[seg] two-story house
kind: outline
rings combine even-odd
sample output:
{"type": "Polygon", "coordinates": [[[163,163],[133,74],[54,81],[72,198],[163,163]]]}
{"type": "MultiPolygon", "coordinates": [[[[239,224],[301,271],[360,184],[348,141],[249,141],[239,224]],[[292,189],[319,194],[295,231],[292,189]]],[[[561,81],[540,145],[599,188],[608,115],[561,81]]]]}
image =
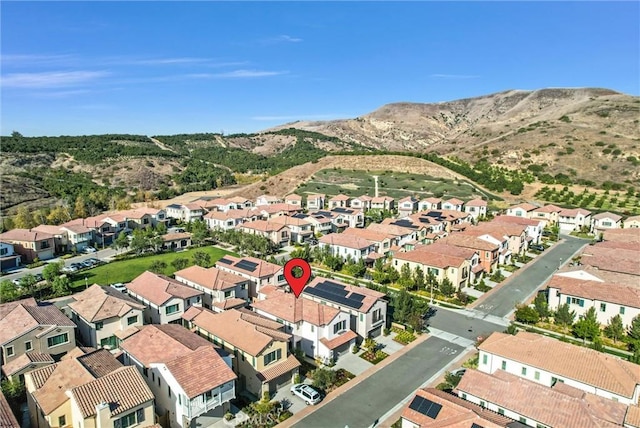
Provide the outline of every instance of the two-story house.
{"type": "Polygon", "coordinates": [[[498,370],[502,370],[517,376],[548,386],[553,386],[559,382],[586,392],[615,401],[631,405],[637,404],[640,397],[640,366],[616,357],[585,347],[575,345],[533,333],[521,331],[514,335],[495,332],[478,346],[479,354],[478,370],[487,373],[492,374],[498,370]]]}
{"type": "Polygon", "coordinates": [[[361,196],[354,198],[350,201],[350,207],[356,209],[361,210],[365,212],[370,209],[371,209],[371,202],[373,198],[367,195],[361,195],[361,196]]]}
{"type": "Polygon", "coordinates": [[[145,305],[144,314],[145,323],[161,324],[174,323],[180,324],[182,315],[191,305],[201,305],[203,292],[183,284],[174,279],[147,271],[145,271],[130,283],[126,285],[127,294],[145,305]]]}
{"type": "Polygon", "coordinates": [[[590,230],[591,226],[591,212],[585,209],[579,208],[575,209],[565,209],[561,210],[558,216],[558,223],[561,232],[566,233],[573,231],[578,231],[582,229],[590,230]]]}
{"type": "Polygon", "coordinates": [[[166,207],[166,216],[169,218],[182,221],[183,222],[189,222],[203,219],[204,211],[203,207],[196,203],[190,203],[186,204],[171,204],[166,207]]]}
{"type": "Polygon", "coordinates": [[[286,204],[295,205],[301,207],[302,207],[302,198],[300,195],[294,194],[290,194],[285,197],[284,202],[286,204]]]}
{"type": "MultiPolygon", "coordinates": [[[[105,376],[109,376],[107,383],[112,383],[118,376],[110,377],[124,369],[121,363],[105,349],[96,350],[89,348],[74,348],[57,363],[34,370],[25,374],[25,382],[27,401],[32,427],[44,427],[59,428],[79,426],[81,417],[74,413],[70,391],[77,387],[87,384],[105,376]]],[[[102,399],[130,396],[130,402],[121,402],[123,412],[129,410],[129,403],[135,408],[141,407],[147,410],[147,423],[140,426],[149,426],[153,424],[153,398],[148,388],[136,389],[142,385],[139,378],[129,373],[124,374],[128,382],[119,384],[120,394],[109,397],[105,390],[100,393],[102,399]]],[[[114,407],[114,414],[119,414],[114,407]]]]}
{"type": "Polygon", "coordinates": [[[476,220],[483,218],[487,216],[487,201],[477,198],[472,200],[468,201],[464,204],[464,212],[469,214],[476,220]]]}
{"type": "Polygon", "coordinates": [[[12,244],[16,253],[20,255],[24,263],[32,263],[35,259],[42,260],[53,259],[55,246],[54,241],[54,236],[50,234],[36,231],[29,229],[13,229],[0,234],[0,241],[12,244]]]}
{"type": "Polygon", "coordinates": [[[189,328],[233,355],[233,369],[238,377],[238,391],[247,391],[260,398],[264,392],[272,393],[281,388],[289,386],[298,371],[299,363],[295,356],[289,353],[288,345],[291,335],[283,331],[284,326],[278,322],[268,319],[250,311],[232,309],[219,313],[214,313],[205,309],[193,309],[184,323],[189,328]]]}
{"type": "Polygon", "coordinates": [[[393,267],[400,273],[403,266],[408,265],[411,272],[414,272],[417,267],[421,269],[425,275],[431,274],[439,284],[447,278],[455,288],[459,290],[469,285],[471,274],[471,267],[470,263],[466,258],[452,255],[439,254],[430,252],[413,250],[406,252],[399,252],[393,255],[393,267]]]}
{"type": "Polygon", "coordinates": [[[294,205],[283,203],[279,203],[275,204],[263,205],[252,209],[252,211],[256,213],[257,219],[265,220],[269,220],[285,215],[291,216],[297,213],[301,213],[303,209],[301,205],[294,205]]]}
{"type": "Polygon", "coordinates": [[[278,246],[284,246],[288,245],[291,239],[291,233],[289,227],[282,224],[264,220],[255,220],[257,221],[248,222],[240,224],[236,229],[248,234],[263,236],[278,246]]]}
{"type": "Polygon", "coordinates": [[[17,268],[21,265],[21,256],[15,252],[14,245],[9,243],[4,242],[0,242],[0,270],[3,272],[11,270],[17,268]]]}
{"type": "MultiPolygon", "coordinates": [[[[341,230],[346,227],[364,227],[364,213],[360,210],[348,208],[341,208],[337,207],[328,212],[331,217],[334,231],[341,230]]],[[[318,211],[319,214],[326,215],[326,212],[318,211]]]]}
{"type": "Polygon", "coordinates": [[[528,203],[519,203],[521,204],[514,205],[509,207],[506,212],[506,215],[513,216],[528,218],[530,217],[532,212],[540,208],[535,205],[528,203]]]}
{"type": "Polygon", "coordinates": [[[372,198],[371,203],[371,209],[375,209],[391,211],[395,209],[395,199],[391,197],[387,196],[377,196],[372,198]]]}
{"type": "Polygon", "coordinates": [[[343,194],[339,194],[329,199],[328,203],[328,207],[331,211],[335,208],[348,208],[350,205],[351,197],[348,196],[343,194]]]}
{"type": "Polygon", "coordinates": [[[406,196],[408,197],[403,198],[398,201],[398,217],[401,218],[406,217],[410,215],[418,210],[418,200],[410,196],[406,196]]]}
{"type": "Polygon", "coordinates": [[[513,224],[525,227],[527,246],[531,243],[540,243],[545,225],[546,221],[535,218],[527,218],[512,216],[508,216],[500,215],[502,216],[497,216],[489,223],[500,224],[502,223],[507,224],[513,224]]]}
{"type": "Polygon", "coordinates": [[[547,296],[549,309],[555,311],[561,305],[565,304],[569,305],[570,310],[575,312],[577,317],[584,316],[590,308],[594,308],[598,322],[602,325],[607,325],[615,315],[619,315],[625,328],[628,329],[631,325],[633,319],[640,314],[640,289],[636,286],[603,281],[596,278],[583,279],[573,278],[560,273],[552,277],[547,284],[547,296]]]}
{"type": "Polygon", "coordinates": [[[243,209],[232,209],[225,212],[217,211],[211,211],[203,217],[209,229],[216,230],[231,230],[236,228],[236,227],[244,222],[249,222],[257,220],[259,216],[258,211],[252,208],[245,208],[243,209]]]}
{"type": "Polygon", "coordinates": [[[240,258],[229,255],[227,255],[216,262],[215,267],[223,271],[237,275],[250,280],[249,297],[253,299],[257,298],[261,287],[268,285],[280,286],[284,286],[286,283],[283,272],[283,267],[254,257],[244,257],[240,258]]]}
{"type": "Polygon", "coordinates": [[[341,234],[344,236],[352,236],[369,241],[374,247],[374,251],[382,255],[387,255],[393,245],[395,245],[397,241],[396,237],[393,235],[368,229],[354,228],[348,228],[341,234]]]}
{"type": "Polygon", "coordinates": [[[529,213],[529,218],[536,220],[541,220],[545,221],[545,227],[549,224],[553,225],[558,223],[559,217],[559,213],[563,210],[560,207],[550,204],[544,206],[536,208],[529,213]]]}
{"type": "Polygon", "coordinates": [[[325,206],[325,201],[326,195],[322,194],[311,194],[306,196],[306,206],[309,211],[323,210],[325,206]]]}
{"type": "Polygon", "coordinates": [[[395,240],[395,244],[401,247],[410,242],[420,242],[426,235],[426,228],[423,226],[416,226],[410,221],[406,219],[396,220],[392,223],[388,222],[384,224],[372,223],[366,228],[368,230],[393,236],[395,240]]]}
{"type": "Polygon", "coordinates": [[[622,217],[616,214],[608,212],[603,212],[592,216],[592,220],[591,233],[598,234],[605,230],[612,229],[617,229],[621,228],[622,224],[622,217]]]}
{"type": "Polygon", "coordinates": [[[386,326],[387,303],[385,294],[364,287],[352,286],[336,280],[316,277],[305,288],[301,296],[338,309],[350,315],[347,328],[357,333],[360,341],[368,337],[379,337],[386,326]]]}
{"type": "Polygon", "coordinates": [[[480,261],[480,257],[477,251],[470,248],[460,247],[439,241],[432,244],[426,245],[417,245],[414,250],[435,255],[441,255],[457,257],[467,260],[470,267],[470,273],[467,285],[476,281],[482,275],[483,269],[480,261]]]}
{"type": "Polygon", "coordinates": [[[339,234],[331,234],[322,236],[318,241],[319,248],[324,249],[322,248],[328,247],[332,255],[339,256],[345,259],[349,258],[355,261],[366,260],[370,254],[375,252],[375,246],[368,240],[354,236],[341,233],[339,234]]]}
{"type": "MultiPolygon", "coordinates": [[[[474,236],[458,233],[447,236],[438,241],[439,242],[448,244],[464,248],[472,249],[478,253],[482,269],[485,273],[490,274],[497,268],[500,258],[500,254],[501,244],[484,240],[474,236]]],[[[479,269],[476,274],[480,273],[479,269]]]]}
{"type": "Polygon", "coordinates": [[[285,325],[285,332],[292,334],[291,343],[292,349],[302,349],[307,356],[319,359],[327,363],[334,362],[339,356],[349,352],[356,341],[357,334],[349,328],[350,318],[349,314],[329,305],[324,305],[310,299],[296,298],[293,294],[278,290],[268,294],[267,299],[252,303],[253,310],[257,313],[285,325]]]}
{"type": "MultiPolygon", "coordinates": [[[[498,222],[492,221],[490,222],[484,222],[478,225],[466,229],[464,233],[472,236],[476,236],[485,239],[485,237],[491,237],[501,242],[507,240],[507,248],[510,253],[515,254],[523,254],[528,249],[527,226],[525,225],[508,222],[498,222]]],[[[503,264],[510,264],[506,251],[503,255],[504,259],[499,262],[503,264]]]]}
{"type": "Polygon", "coordinates": [[[442,209],[442,199],[433,197],[429,197],[431,198],[426,198],[420,201],[418,205],[419,212],[420,211],[438,210],[442,209]]]}
{"type": "Polygon", "coordinates": [[[145,305],[111,287],[105,287],[95,284],[82,292],[72,295],[72,302],[68,303],[72,315],[72,319],[78,327],[79,339],[84,345],[96,348],[103,347],[114,349],[118,347],[120,339],[126,331],[130,332],[134,328],[143,326],[143,313],[145,305]]]}
{"type": "MultiPolygon", "coordinates": [[[[60,225],[39,225],[31,229],[31,231],[43,233],[48,234],[53,236],[54,240],[54,254],[63,254],[71,251],[72,247],[69,242],[68,232],[62,229],[60,225]]],[[[78,219],[79,221],[84,220],[82,219],[78,219]]]]}
{"type": "Polygon", "coordinates": [[[77,251],[82,251],[87,247],[91,245],[94,239],[93,236],[92,229],[82,225],[62,225],[60,229],[67,234],[69,244],[71,248],[77,251]]]}
{"type": "Polygon", "coordinates": [[[447,200],[445,200],[442,204],[442,210],[461,211],[465,211],[464,208],[464,201],[461,200],[457,198],[451,198],[447,200]]]}
{"type": "Polygon", "coordinates": [[[156,398],[156,411],[163,426],[171,428],[197,426],[197,418],[205,414],[220,418],[230,409],[230,401],[235,398],[235,382],[237,378],[231,368],[231,357],[220,348],[180,325],[146,325],[139,331],[122,342],[124,364],[136,367],[156,398]]]}
{"type": "Polygon", "coordinates": [[[301,244],[309,240],[314,234],[311,222],[307,221],[308,220],[291,216],[283,215],[271,219],[270,222],[286,226],[289,230],[291,242],[295,242],[301,244]]]}
{"type": "Polygon", "coordinates": [[[331,233],[333,228],[332,220],[331,216],[325,216],[321,214],[313,213],[315,214],[306,214],[300,213],[292,215],[293,218],[295,218],[307,221],[310,224],[313,234],[317,234],[321,235],[331,233]]]}
{"type": "Polygon", "coordinates": [[[68,318],[53,304],[39,304],[32,298],[0,304],[0,347],[1,351],[0,362],[3,365],[7,364],[26,353],[33,352],[52,355],[54,359],[64,354],[75,347],[75,331],[76,325],[68,318]]]}
{"type": "Polygon", "coordinates": [[[216,312],[233,308],[244,307],[249,299],[250,279],[212,267],[205,268],[195,265],[179,271],[174,274],[176,280],[196,289],[204,293],[203,300],[203,306],[216,312]]]}
{"type": "Polygon", "coordinates": [[[261,195],[256,198],[256,201],[255,206],[257,207],[267,205],[278,204],[283,202],[281,198],[275,196],[269,195],[261,195]]]}

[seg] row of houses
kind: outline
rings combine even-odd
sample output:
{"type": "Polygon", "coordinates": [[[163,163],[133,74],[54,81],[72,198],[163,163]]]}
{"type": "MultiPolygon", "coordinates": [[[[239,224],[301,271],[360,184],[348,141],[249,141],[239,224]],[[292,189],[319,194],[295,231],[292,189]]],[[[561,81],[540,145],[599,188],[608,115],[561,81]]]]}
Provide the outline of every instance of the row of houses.
{"type": "Polygon", "coordinates": [[[519,332],[515,335],[494,333],[478,346],[479,360],[477,369],[467,369],[452,395],[433,389],[420,389],[402,411],[402,427],[468,426],[501,427],[529,426],[534,427],[607,427],[611,426],[640,427],[640,409],[637,402],[640,397],[640,366],[591,349],[570,344],[533,333],[519,332]]]}
{"type": "Polygon", "coordinates": [[[623,228],[640,228],[640,216],[631,216],[625,219],[621,216],[610,212],[604,212],[595,214],[588,210],[581,208],[563,208],[550,204],[541,207],[527,203],[522,203],[509,207],[506,211],[506,215],[545,221],[558,226],[561,232],[566,233],[574,231],[586,230],[593,234],[598,234],[606,230],[623,228]]]}

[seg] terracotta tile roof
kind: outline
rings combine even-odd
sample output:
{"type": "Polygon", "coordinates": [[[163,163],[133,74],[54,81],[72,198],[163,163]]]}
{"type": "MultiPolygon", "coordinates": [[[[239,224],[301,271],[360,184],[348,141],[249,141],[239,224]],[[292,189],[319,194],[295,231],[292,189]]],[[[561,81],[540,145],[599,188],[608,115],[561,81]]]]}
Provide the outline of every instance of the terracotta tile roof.
{"type": "Polygon", "coordinates": [[[264,261],[260,259],[252,257],[241,257],[241,258],[229,255],[226,255],[216,263],[216,267],[220,269],[227,269],[246,274],[256,278],[262,278],[273,275],[283,269],[282,266],[264,261]],[[256,268],[252,271],[239,267],[238,263],[242,261],[247,261],[256,264],[256,268]],[[224,263],[224,261],[229,261],[229,264],[224,263]]]}
{"type": "Polygon", "coordinates": [[[319,340],[325,347],[331,350],[335,349],[347,343],[356,338],[357,338],[357,334],[353,330],[349,330],[344,333],[338,336],[333,339],[329,340],[324,337],[319,340]]]}
{"type": "Polygon", "coordinates": [[[195,203],[187,203],[189,204],[184,204],[184,207],[191,211],[202,211],[202,207],[199,204],[195,203]]]}
{"type": "Polygon", "coordinates": [[[457,390],[474,396],[505,409],[512,411],[547,426],[569,428],[595,428],[621,426],[623,422],[627,406],[602,397],[580,391],[567,385],[550,388],[535,382],[527,380],[503,371],[499,370],[492,375],[475,370],[467,370],[458,385],[457,390]]]}
{"type": "Polygon", "coordinates": [[[228,200],[232,202],[241,204],[245,203],[250,202],[250,200],[246,198],[240,196],[236,196],[228,199],[228,200]]]}
{"type": "Polygon", "coordinates": [[[52,239],[55,237],[49,233],[39,232],[29,229],[13,229],[0,234],[0,240],[5,241],[33,242],[45,240],[52,239]]]}
{"type": "Polygon", "coordinates": [[[586,265],[573,266],[569,265],[564,265],[557,275],[572,277],[579,279],[590,280],[599,280],[604,282],[613,283],[640,288],[640,284],[637,276],[621,273],[603,270],[600,270],[594,267],[586,265]]]}
{"type": "Polygon", "coordinates": [[[285,228],[285,226],[279,223],[263,220],[254,220],[256,221],[247,222],[237,226],[242,229],[249,229],[264,232],[276,232],[281,230],[285,228]]]}
{"type": "Polygon", "coordinates": [[[559,289],[562,294],[603,302],[613,303],[618,305],[640,309],[640,282],[635,286],[627,286],[614,283],[610,283],[577,279],[562,276],[554,275],[546,286],[559,289]]]}
{"type": "Polygon", "coordinates": [[[284,203],[277,203],[275,204],[266,205],[258,206],[255,210],[259,213],[264,212],[268,214],[276,214],[282,212],[298,212],[302,211],[301,205],[296,205],[284,203]]]}
{"type": "Polygon", "coordinates": [[[175,241],[185,239],[190,239],[192,235],[190,234],[192,233],[183,232],[185,233],[169,233],[162,236],[163,241],[167,242],[170,241],[175,241]]]}
{"type": "Polygon", "coordinates": [[[609,355],[587,348],[566,343],[540,335],[521,331],[514,335],[499,333],[494,333],[481,344],[477,349],[548,371],[562,377],[572,379],[608,391],[631,398],[637,385],[640,384],[640,366],[609,355]],[[539,351],[544,348],[544,352],[539,351]]]}
{"type": "Polygon", "coordinates": [[[54,364],[55,362],[50,354],[46,354],[35,352],[29,352],[24,354],[23,354],[2,366],[2,370],[8,377],[30,366],[34,368],[45,365],[54,364]]]}
{"type": "Polygon", "coordinates": [[[264,327],[273,330],[278,330],[282,328],[282,324],[278,322],[252,311],[252,310],[245,308],[240,308],[237,310],[241,313],[240,317],[244,320],[249,322],[257,326],[264,327]]]}
{"type": "Polygon", "coordinates": [[[311,194],[307,195],[307,200],[312,199],[326,198],[325,197],[327,196],[324,194],[311,194]]]}
{"type": "Polygon", "coordinates": [[[513,210],[519,208],[520,208],[527,212],[535,210],[539,208],[538,206],[528,203],[521,203],[509,207],[509,210],[513,210]]]}
{"type": "Polygon", "coordinates": [[[416,245],[414,251],[418,251],[451,256],[458,257],[470,260],[478,252],[470,248],[456,246],[454,245],[445,243],[440,241],[434,243],[426,245],[416,245]]]}
{"type": "Polygon", "coordinates": [[[40,225],[31,229],[32,231],[41,232],[55,236],[56,235],[62,235],[64,231],[60,231],[62,226],[58,225],[40,225]]]}
{"type": "Polygon", "coordinates": [[[446,203],[448,203],[452,205],[461,205],[465,202],[457,198],[451,198],[443,202],[446,203]]]}
{"type": "Polygon", "coordinates": [[[411,409],[409,406],[413,400],[405,405],[401,417],[417,425],[422,428],[438,428],[443,427],[452,428],[469,428],[474,423],[484,428],[503,428],[511,426],[512,420],[473,403],[467,401],[455,395],[432,388],[418,389],[415,396],[429,400],[442,406],[435,419],[430,418],[424,414],[411,409]]]}
{"type": "Polygon", "coordinates": [[[469,201],[464,205],[469,206],[479,206],[477,207],[487,206],[487,201],[477,198],[469,201]]]}
{"type": "Polygon", "coordinates": [[[305,287],[302,296],[309,296],[305,291],[310,289],[323,282],[329,282],[343,286],[347,292],[345,297],[348,298],[354,293],[360,294],[365,296],[363,300],[362,299],[363,304],[358,310],[358,312],[367,313],[376,302],[386,297],[384,293],[369,289],[365,287],[353,286],[334,279],[328,279],[321,277],[316,277],[305,287]]]}
{"type": "Polygon", "coordinates": [[[206,268],[195,265],[174,273],[174,275],[179,282],[178,278],[182,278],[188,281],[195,283],[204,288],[212,290],[226,290],[235,288],[238,285],[247,282],[247,279],[235,274],[223,271],[214,267],[206,268]]]}
{"type": "Polygon", "coordinates": [[[348,227],[342,233],[342,235],[353,236],[367,240],[371,242],[379,243],[385,240],[394,238],[393,235],[377,231],[370,229],[354,228],[348,227]]]}
{"type": "Polygon", "coordinates": [[[604,212],[597,214],[592,217],[595,220],[607,219],[608,218],[613,220],[616,222],[621,221],[622,217],[616,214],[609,212],[604,212]]]}
{"type": "Polygon", "coordinates": [[[533,210],[534,212],[549,213],[558,213],[562,211],[562,208],[559,207],[551,204],[549,204],[542,207],[537,208],[533,210]]]}
{"type": "Polygon", "coordinates": [[[261,382],[268,382],[295,369],[301,365],[300,363],[292,353],[287,358],[287,359],[267,369],[260,372],[256,375],[261,382]]]}
{"type": "Polygon", "coordinates": [[[204,346],[185,356],[179,357],[167,363],[166,366],[173,376],[183,389],[189,399],[191,399],[226,383],[235,380],[237,377],[213,346],[204,346]],[[207,376],[198,376],[198,372],[207,376]]]}
{"type": "Polygon", "coordinates": [[[442,203],[442,199],[438,198],[430,197],[428,198],[423,199],[419,202],[423,202],[431,204],[438,204],[442,203]]]}
{"type": "Polygon", "coordinates": [[[380,197],[373,197],[371,200],[372,203],[382,203],[387,201],[390,202],[395,200],[394,198],[387,196],[384,196],[380,197]]]}
{"type": "Polygon", "coordinates": [[[283,291],[279,287],[272,285],[261,286],[260,289],[259,294],[262,294],[267,296],[275,292],[279,292],[283,291]]]}
{"type": "Polygon", "coordinates": [[[631,250],[636,251],[640,251],[640,242],[628,241],[617,241],[606,241],[598,242],[596,245],[601,248],[611,248],[631,250]]]}
{"type": "Polygon", "coordinates": [[[165,363],[171,361],[176,358],[187,355],[198,348],[204,346],[213,346],[210,342],[185,328],[180,325],[174,324],[166,324],[164,325],[146,325],[137,333],[128,338],[121,343],[121,348],[146,367],[153,363],[165,363]]]}
{"type": "Polygon", "coordinates": [[[640,407],[632,405],[633,406],[628,406],[627,410],[627,414],[625,416],[625,421],[624,419],[625,426],[629,425],[632,427],[640,427],[640,407]]]}
{"type": "Polygon", "coordinates": [[[258,326],[250,322],[250,318],[244,317],[242,312],[235,309],[231,309],[220,313],[214,313],[205,309],[192,320],[193,324],[214,335],[237,348],[256,356],[266,348],[274,341],[273,337],[258,330],[258,326]]]}
{"type": "Polygon", "coordinates": [[[303,198],[299,195],[295,194],[290,194],[285,197],[285,201],[290,200],[301,201],[302,199],[303,198]]]}
{"type": "Polygon", "coordinates": [[[513,224],[527,226],[532,226],[536,227],[540,225],[541,221],[540,220],[530,219],[523,217],[503,215],[499,215],[494,218],[490,223],[498,224],[501,223],[513,224]]]}
{"type": "Polygon", "coordinates": [[[358,200],[362,202],[367,202],[372,200],[373,198],[368,195],[362,195],[352,199],[354,200],[358,200]]]}
{"type": "Polygon", "coordinates": [[[5,304],[0,311],[0,345],[4,344],[17,337],[21,336],[31,330],[40,326],[46,327],[53,326],[75,327],[75,324],[68,318],[55,306],[51,304],[39,306],[33,306],[31,299],[25,301],[21,301],[5,304]]]}
{"type": "Polygon", "coordinates": [[[329,199],[329,201],[347,201],[351,199],[349,196],[343,194],[339,194],[329,199]]]}
{"type": "Polygon", "coordinates": [[[138,332],[140,328],[137,326],[131,326],[123,330],[119,330],[115,332],[114,331],[114,335],[119,339],[124,340],[129,337],[138,332]]]}
{"type": "Polygon", "coordinates": [[[281,200],[278,197],[270,195],[265,195],[262,195],[255,199],[263,199],[267,201],[273,202],[281,200]]]}
{"type": "Polygon", "coordinates": [[[94,380],[96,378],[75,359],[61,360],[60,362],[54,365],[33,371],[26,375],[37,376],[40,371],[45,371],[48,375],[40,387],[32,393],[34,399],[45,415],[48,415],[69,399],[66,393],[67,390],[94,380]]]}
{"type": "Polygon", "coordinates": [[[398,203],[400,204],[404,202],[417,203],[417,200],[411,196],[407,196],[399,200],[398,203]]]}
{"type": "Polygon", "coordinates": [[[472,226],[464,232],[469,235],[478,236],[485,234],[491,234],[489,235],[500,234],[496,238],[519,236],[524,234],[526,230],[526,226],[519,224],[515,224],[508,222],[483,222],[476,226],[472,226]]]}
{"type": "Polygon", "coordinates": [[[640,251],[632,250],[627,250],[616,248],[606,248],[595,245],[586,247],[580,258],[580,262],[584,265],[592,266],[602,270],[617,272],[634,275],[640,275],[640,263],[637,262],[640,260],[640,251]]]}
{"type": "Polygon", "coordinates": [[[82,364],[83,366],[93,377],[98,378],[106,375],[123,366],[108,350],[102,348],[84,354],[77,357],[76,360],[82,364]]]}
{"type": "Polygon", "coordinates": [[[220,220],[225,220],[232,219],[236,220],[239,219],[252,218],[260,213],[254,208],[249,208],[245,209],[231,209],[225,212],[217,211],[212,211],[205,215],[204,218],[208,218],[220,220]]]}
{"type": "Polygon", "coordinates": [[[336,234],[329,234],[322,236],[319,240],[319,242],[325,244],[334,246],[338,246],[355,249],[364,249],[368,248],[372,245],[370,241],[352,235],[336,234]]]}
{"type": "Polygon", "coordinates": [[[111,287],[103,287],[97,284],[93,284],[90,288],[72,296],[74,301],[68,304],[73,311],[86,320],[90,322],[95,322],[105,320],[114,317],[123,317],[134,309],[144,310],[145,306],[127,295],[116,290],[111,287]]]}
{"type": "Polygon", "coordinates": [[[79,408],[84,419],[96,415],[96,407],[103,402],[109,404],[112,417],[154,400],[154,396],[135,366],[126,366],[112,372],[100,378],[76,387],[70,390],[71,396],[79,408]]]}
{"type": "Polygon", "coordinates": [[[298,299],[292,293],[271,293],[266,300],[258,301],[252,304],[253,308],[265,312],[274,316],[292,323],[297,323],[301,321],[305,321],[318,327],[328,325],[340,312],[338,309],[325,305],[320,304],[308,299],[298,299]]]}
{"type": "Polygon", "coordinates": [[[483,251],[492,251],[497,250],[499,246],[471,235],[466,235],[463,233],[456,233],[443,238],[438,242],[469,248],[476,250],[483,251]]]}
{"type": "Polygon", "coordinates": [[[287,226],[303,226],[312,225],[309,221],[302,219],[292,217],[285,215],[281,215],[283,216],[279,216],[269,219],[270,222],[287,226]]]}
{"type": "Polygon", "coordinates": [[[406,251],[408,252],[399,253],[394,255],[395,259],[418,263],[426,266],[435,267],[443,269],[446,269],[450,267],[454,267],[458,268],[465,262],[466,258],[448,255],[422,251],[406,251]]]}
{"type": "Polygon", "coordinates": [[[202,311],[202,308],[197,306],[191,306],[183,313],[181,317],[183,320],[190,321],[202,311]]]}
{"type": "Polygon", "coordinates": [[[575,217],[579,214],[582,214],[583,216],[587,216],[591,214],[591,211],[589,211],[585,209],[579,208],[575,208],[577,209],[562,209],[559,214],[560,216],[569,217],[575,217]]]}
{"type": "Polygon", "coordinates": [[[615,229],[605,230],[603,233],[603,239],[606,241],[612,241],[635,242],[640,242],[640,228],[627,228],[623,229],[615,229]]]}
{"type": "Polygon", "coordinates": [[[159,306],[173,298],[185,299],[203,294],[202,292],[163,275],[159,275],[148,271],[145,271],[130,283],[126,285],[126,289],[159,306]]]}
{"type": "Polygon", "coordinates": [[[225,310],[229,310],[227,309],[242,307],[246,306],[247,302],[243,299],[239,298],[231,298],[224,300],[221,302],[217,302],[213,303],[213,306],[220,309],[225,310]]]}
{"type": "Polygon", "coordinates": [[[82,234],[91,232],[91,229],[83,225],[70,225],[64,226],[65,225],[61,226],[61,230],[63,228],[77,234],[82,234]]]}
{"type": "Polygon", "coordinates": [[[20,424],[17,421],[3,393],[0,390],[0,428],[20,428],[20,424]]]}

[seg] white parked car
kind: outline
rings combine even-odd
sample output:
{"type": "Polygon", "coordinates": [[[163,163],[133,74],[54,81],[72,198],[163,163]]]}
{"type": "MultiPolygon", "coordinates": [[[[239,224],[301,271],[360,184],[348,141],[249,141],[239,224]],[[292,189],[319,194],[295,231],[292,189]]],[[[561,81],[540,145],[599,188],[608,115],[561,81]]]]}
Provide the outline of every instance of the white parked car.
{"type": "Polygon", "coordinates": [[[305,384],[294,384],[291,388],[291,393],[297,396],[302,399],[308,405],[315,405],[321,401],[321,397],[320,393],[310,386],[305,384]]]}
{"type": "Polygon", "coordinates": [[[111,284],[110,286],[115,289],[121,292],[126,292],[126,288],[124,284],[122,283],[114,283],[116,284],[111,284]]]}
{"type": "Polygon", "coordinates": [[[85,253],[94,253],[98,251],[95,248],[91,247],[86,247],[84,250],[85,253]]]}

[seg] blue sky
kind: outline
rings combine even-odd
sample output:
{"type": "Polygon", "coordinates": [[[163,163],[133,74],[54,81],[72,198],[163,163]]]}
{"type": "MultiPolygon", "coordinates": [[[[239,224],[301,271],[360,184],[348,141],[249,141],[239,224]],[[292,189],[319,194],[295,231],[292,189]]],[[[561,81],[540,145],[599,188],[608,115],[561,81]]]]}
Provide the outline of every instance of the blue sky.
{"type": "Polygon", "coordinates": [[[1,2],[1,136],[16,130],[25,135],[76,135],[102,133],[167,134],[205,132],[253,132],[296,120],[318,120],[357,117],[392,102],[436,102],[475,96],[511,89],[536,89],[546,87],[604,87],[635,95],[640,94],[640,7],[638,2],[489,2],[31,2],[1,2]]]}

